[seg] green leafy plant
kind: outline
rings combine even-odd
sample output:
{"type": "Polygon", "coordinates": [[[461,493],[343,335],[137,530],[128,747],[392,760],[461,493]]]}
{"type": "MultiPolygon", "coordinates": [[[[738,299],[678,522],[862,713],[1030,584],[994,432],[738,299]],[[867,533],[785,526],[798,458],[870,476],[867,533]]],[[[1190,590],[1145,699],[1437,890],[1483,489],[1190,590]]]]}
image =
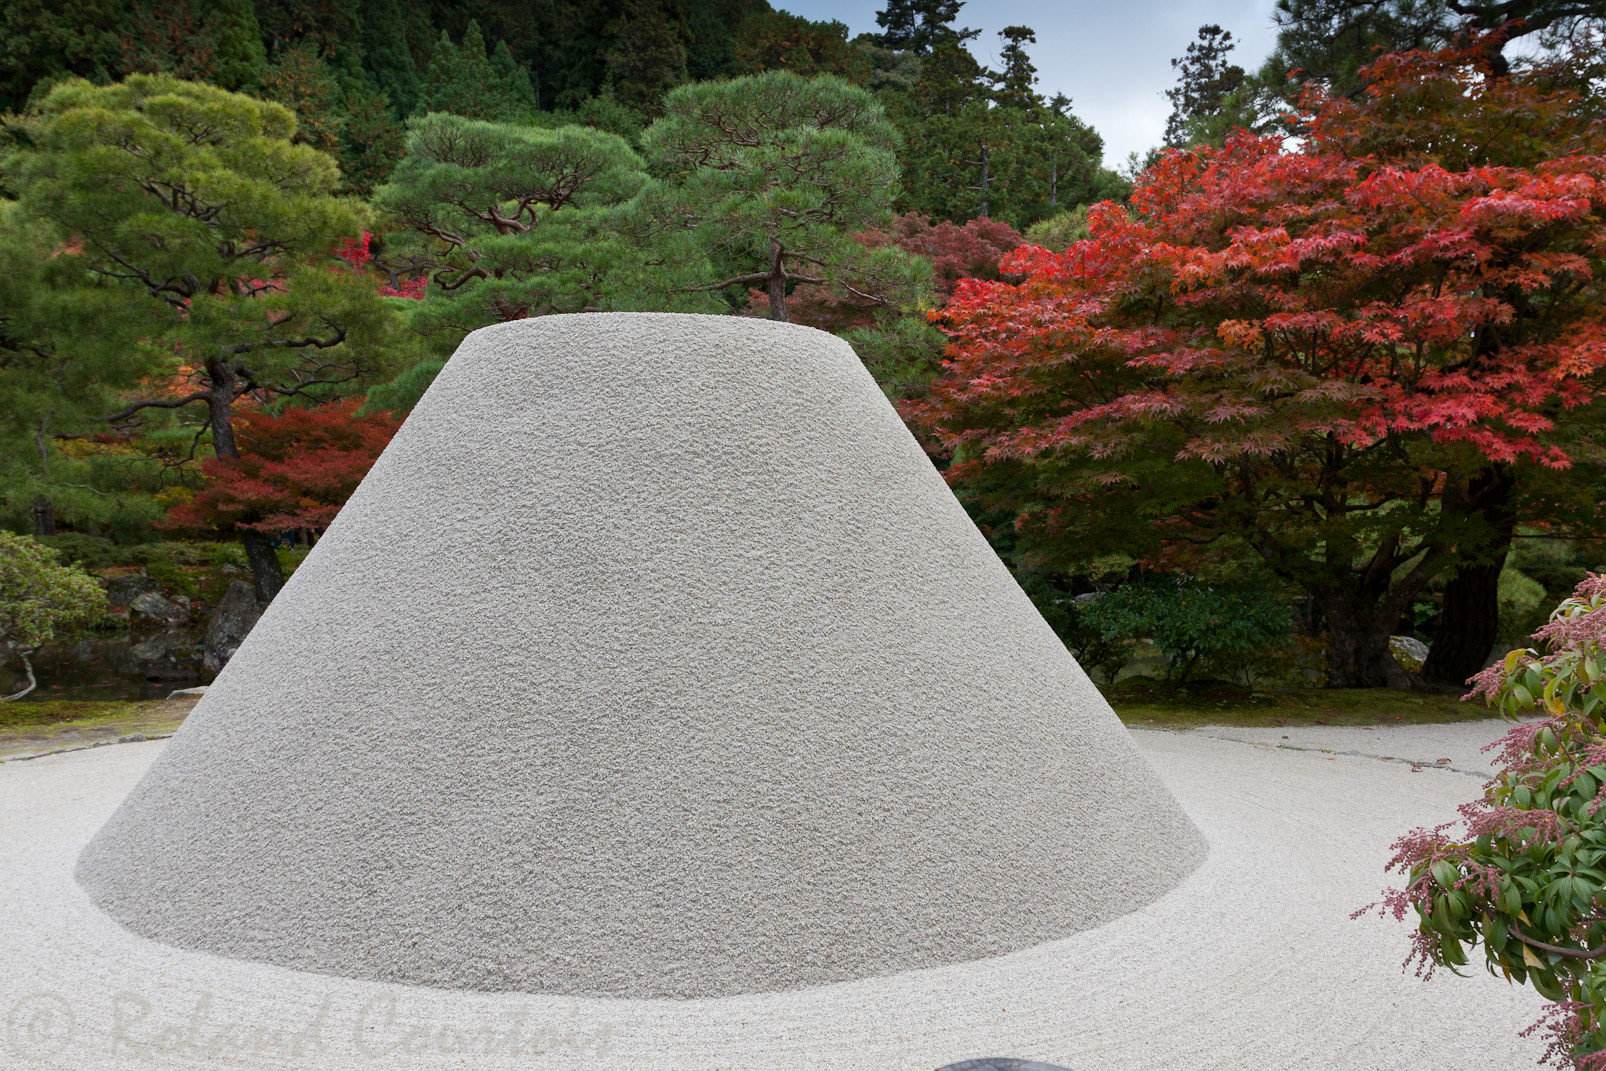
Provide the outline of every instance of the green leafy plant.
{"type": "Polygon", "coordinates": [[[1516,650],[1474,679],[1474,692],[1511,721],[1531,715],[1499,741],[1499,769],[1480,798],[1460,807],[1464,837],[1447,836],[1453,824],[1416,830],[1397,840],[1389,868],[1406,876],[1405,887],[1389,889],[1379,907],[1399,920],[1414,912],[1419,923],[1409,960],[1425,978],[1439,965],[1453,969],[1469,964],[1469,952],[1481,943],[1489,972],[1531,986],[1553,1003],[1542,1022],[1549,1035],[1548,1063],[1588,1071],[1606,1070],[1606,813],[1601,809],[1606,796],[1606,576],[1590,575],[1535,634],[1539,649],[1516,650]]]}
{"type": "Polygon", "coordinates": [[[1253,683],[1258,665],[1291,642],[1291,616],[1287,606],[1261,587],[1247,584],[1206,584],[1186,578],[1145,579],[1124,585],[1076,608],[1080,624],[1096,633],[1103,644],[1135,644],[1150,638],[1167,658],[1167,680],[1184,684],[1202,675],[1253,683]]]}
{"type": "Polygon", "coordinates": [[[22,698],[37,686],[29,653],[64,632],[93,623],[106,612],[106,599],[97,582],[79,567],[59,565],[56,552],[30,538],[0,531],[0,646],[19,654],[26,672],[26,686],[16,694],[0,697],[0,702],[22,698]]]}

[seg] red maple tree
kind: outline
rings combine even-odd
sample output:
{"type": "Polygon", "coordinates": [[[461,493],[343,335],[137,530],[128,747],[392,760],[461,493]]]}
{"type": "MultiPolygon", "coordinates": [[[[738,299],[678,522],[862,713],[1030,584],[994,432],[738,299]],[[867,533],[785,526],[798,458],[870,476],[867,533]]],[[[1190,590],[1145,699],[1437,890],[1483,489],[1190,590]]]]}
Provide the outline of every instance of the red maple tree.
{"type": "Polygon", "coordinates": [[[1579,97],[1546,72],[1496,79],[1471,50],[1387,55],[1369,70],[1370,90],[1359,100],[1306,98],[1301,143],[1240,132],[1224,145],[1170,152],[1140,178],[1128,210],[1107,202],[1090,212],[1090,238],[1059,254],[1031,246],[1005,257],[1003,271],[1024,274],[1022,283],[965,282],[937,321],[953,336],[943,379],[907,413],[956,459],[949,474],[1014,510],[1026,541],[1068,557],[1106,544],[1177,562],[1249,552],[1313,597],[1332,639],[1331,682],[1338,686],[1402,683],[1386,641],[1428,583],[1507,546],[1523,493],[1601,456],[1588,428],[1598,427],[1606,354],[1601,271],[1606,250],[1606,142],[1598,125],[1579,120],[1579,97]]]}
{"type": "Polygon", "coordinates": [[[249,530],[272,534],[297,530],[324,531],[401,425],[388,413],[357,415],[361,398],[327,403],[313,408],[290,408],[277,415],[260,410],[247,410],[235,416],[240,457],[207,459],[201,466],[207,483],[194,498],[171,508],[161,526],[173,530],[249,530]]]}

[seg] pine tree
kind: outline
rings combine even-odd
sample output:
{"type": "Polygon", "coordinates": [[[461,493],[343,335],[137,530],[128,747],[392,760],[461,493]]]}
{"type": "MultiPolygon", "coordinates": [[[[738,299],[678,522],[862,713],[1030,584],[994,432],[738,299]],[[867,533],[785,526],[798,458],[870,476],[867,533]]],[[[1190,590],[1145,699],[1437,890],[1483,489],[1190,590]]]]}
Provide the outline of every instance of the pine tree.
{"type": "Polygon", "coordinates": [[[392,236],[386,251],[387,269],[429,279],[424,299],[409,314],[410,326],[439,350],[448,354],[467,332],[492,323],[548,314],[621,307],[643,292],[632,266],[637,254],[620,240],[613,218],[616,208],[637,194],[646,180],[639,156],[619,137],[578,126],[543,129],[471,120],[438,113],[410,120],[407,151],[388,184],[376,191],[374,202],[407,229],[392,236]]]}
{"type": "Polygon", "coordinates": [[[896,131],[871,93],[832,76],[806,79],[787,71],[771,71],[727,82],[690,84],[674,90],[666,102],[665,113],[643,136],[643,153],[658,173],[673,177],[649,189],[638,202],[653,259],[666,265],[667,285],[680,294],[764,290],[771,319],[786,321],[788,288],[802,283],[917,293],[929,286],[929,268],[891,246],[872,251],[850,238],[851,233],[883,222],[897,181],[896,131]]]}
{"type": "Polygon", "coordinates": [[[921,55],[929,54],[940,45],[970,40],[981,32],[968,29],[956,30],[952,26],[965,0],[887,0],[886,7],[876,15],[877,24],[882,27],[882,32],[872,36],[873,43],[880,47],[900,51],[908,51],[921,55]]]}
{"type": "Polygon", "coordinates": [[[1226,56],[1237,46],[1230,33],[1214,23],[1199,27],[1197,40],[1189,44],[1183,57],[1171,59],[1171,67],[1179,72],[1178,85],[1165,92],[1173,108],[1166,125],[1164,137],[1167,146],[1180,147],[1192,140],[1199,125],[1222,112],[1225,98],[1245,84],[1246,74],[1242,68],[1228,63],[1226,56]]]}
{"type": "Polygon", "coordinates": [[[422,86],[405,30],[405,14],[397,0],[373,0],[367,7],[361,39],[362,61],[378,89],[386,96],[396,115],[405,116],[411,114],[418,104],[422,86]]]}
{"type": "MultiPolygon", "coordinates": [[[[409,344],[369,279],[342,270],[332,254],[342,238],[361,231],[366,210],[353,199],[331,196],[339,178],[335,161],[292,139],[296,118],[278,104],[164,76],[135,75],[116,85],[98,88],[78,79],[59,85],[23,120],[30,147],[8,159],[8,179],[26,211],[56,229],[85,279],[99,280],[92,296],[100,319],[139,325],[134,347],[120,334],[74,328],[69,339],[73,354],[128,359],[130,352],[157,366],[136,397],[108,419],[116,426],[195,406],[219,457],[238,456],[233,429],[234,406],[246,392],[260,397],[313,395],[358,385],[409,344]]],[[[260,533],[241,532],[261,602],[271,599],[284,580],[270,544],[260,533]]]]}
{"type": "Polygon", "coordinates": [[[518,68],[504,42],[500,44],[498,61],[495,65],[488,58],[484,39],[477,21],[470,21],[460,46],[454,44],[443,30],[428,67],[419,109],[428,112],[448,112],[469,118],[493,121],[504,121],[527,118],[534,109],[536,97],[527,72],[518,68]]]}
{"type": "Polygon", "coordinates": [[[490,65],[493,75],[493,90],[501,100],[505,115],[510,118],[527,116],[537,110],[537,100],[528,69],[518,64],[505,40],[499,40],[491,56],[490,65]]]}
{"type": "Polygon", "coordinates": [[[654,117],[660,113],[663,97],[669,90],[687,80],[687,53],[684,29],[669,18],[662,0],[632,0],[616,29],[614,43],[606,56],[608,74],[618,101],[654,117]]]}
{"type": "Polygon", "coordinates": [[[138,0],[130,6],[119,41],[120,55],[116,73],[169,73],[188,80],[205,81],[232,90],[253,85],[267,63],[256,15],[248,0],[219,0],[215,3],[203,3],[198,0],[138,0]]]}
{"type": "Polygon", "coordinates": [[[1042,106],[1043,100],[1033,87],[1037,81],[1036,69],[1025,49],[1026,43],[1036,43],[1035,31],[1025,26],[1009,26],[998,32],[1005,43],[999,55],[1004,64],[997,76],[993,99],[999,106],[1016,108],[1025,111],[1035,111],[1042,106]]]}

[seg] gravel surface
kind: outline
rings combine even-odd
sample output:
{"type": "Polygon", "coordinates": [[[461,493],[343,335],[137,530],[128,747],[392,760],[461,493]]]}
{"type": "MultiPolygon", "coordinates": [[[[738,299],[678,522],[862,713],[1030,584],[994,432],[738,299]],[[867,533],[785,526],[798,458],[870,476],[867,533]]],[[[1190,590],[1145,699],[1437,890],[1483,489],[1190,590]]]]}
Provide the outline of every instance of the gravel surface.
{"type": "MultiPolygon", "coordinates": [[[[1210,842],[1208,859],[1170,894],[1096,929],[1001,957],[783,993],[676,1001],[470,993],[342,979],[178,949],[136,936],[95,908],[71,877],[77,853],[167,744],[131,744],[0,766],[0,902],[7,904],[7,925],[0,929],[0,1012],[6,1013],[0,1067],[66,1071],[189,1068],[572,1070],[576,1065],[661,1071],[816,1071],[845,1067],[924,1071],[968,1059],[1009,1056],[1084,1071],[1507,1071],[1535,1067],[1541,1045],[1516,1035],[1542,1010],[1537,994],[1474,971],[1423,983],[1402,972],[1408,926],[1350,912],[1377,897],[1390,841],[1410,826],[1447,821],[1479,785],[1466,775],[1365,757],[1226,740],[1214,729],[1190,732],[1138,731],[1135,743],[1210,842]]],[[[1505,730],[1503,722],[1376,729],[1365,734],[1366,752],[1463,760],[1505,730]]],[[[1344,733],[1307,739],[1307,743],[1347,745],[1344,733]]]]}

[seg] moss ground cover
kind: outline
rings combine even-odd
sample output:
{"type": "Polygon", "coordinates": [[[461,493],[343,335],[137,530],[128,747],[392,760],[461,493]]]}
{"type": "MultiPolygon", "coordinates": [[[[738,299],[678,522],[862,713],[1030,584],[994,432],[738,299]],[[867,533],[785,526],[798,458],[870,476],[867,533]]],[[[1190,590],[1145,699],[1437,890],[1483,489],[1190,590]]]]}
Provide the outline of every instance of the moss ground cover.
{"type": "Polygon", "coordinates": [[[186,717],[197,701],[196,696],[164,700],[80,702],[56,700],[0,704],[0,760],[17,755],[62,749],[110,741],[136,732],[149,737],[170,734],[186,717]]]}
{"type": "Polygon", "coordinates": [[[1106,690],[1106,695],[1118,715],[1128,724],[1173,728],[1190,728],[1207,724],[1245,726],[1300,725],[1379,725],[1480,720],[1498,716],[1481,702],[1463,702],[1454,694],[1420,693],[1370,688],[1343,689],[1317,688],[1261,693],[1212,684],[1184,688],[1144,678],[1131,678],[1106,690]]]}

